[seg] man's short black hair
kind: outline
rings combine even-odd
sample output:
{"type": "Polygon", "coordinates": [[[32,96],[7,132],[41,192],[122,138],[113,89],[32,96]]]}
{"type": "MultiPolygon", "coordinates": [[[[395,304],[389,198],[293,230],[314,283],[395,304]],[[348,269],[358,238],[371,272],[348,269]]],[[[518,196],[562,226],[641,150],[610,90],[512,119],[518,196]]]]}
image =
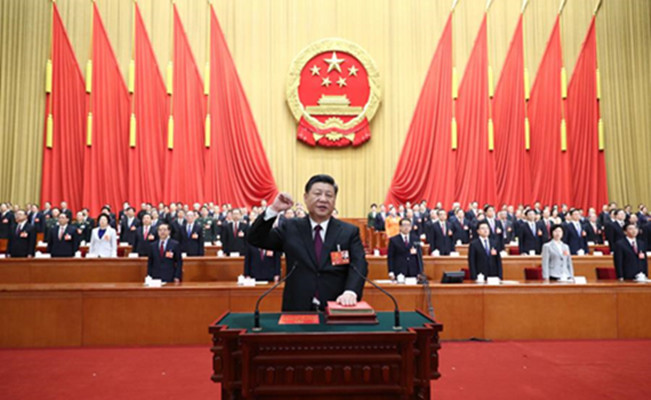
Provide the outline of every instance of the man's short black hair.
{"type": "Polygon", "coordinates": [[[626,222],[623,228],[624,232],[625,231],[629,228],[627,227],[633,226],[637,228],[637,225],[635,223],[629,222],[627,224],[626,222]]]}
{"type": "Polygon", "coordinates": [[[376,203],[372,203],[371,205],[371,209],[373,207],[377,207],[377,204],[376,203]]]}
{"type": "Polygon", "coordinates": [[[127,208],[126,211],[134,211],[135,213],[135,209],[134,208],[130,206],[130,207],[127,208]]]}
{"type": "Polygon", "coordinates": [[[532,212],[535,213],[535,210],[534,210],[530,208],[528,209],[526,209],[525,212],[525,216],[529,216],[527,215],[532,212]]]}
{"type": "Polygon", "coordinates": [[[402,226],[403,222],[409,222],[409,224],[411,224],[411,220],[407,218],[401,218],[399,222],[399,226],[402,226]]]}
{"type": "Polygon", "coordinates": [[[308,181],[305,186],[305,193],[309,193],[309,192],[314,184],[319,182],[329,184],[334,187],[335,195],[337,195],[338,191],[338,187],[333,177],[329,175],[325,174],[318,174],[311,177],[308,181]]]}
{"type": "Polygon", "coordinates": [[[487,203],[484,207],[484,212],[486,212],[489,210],[487,209],[493,208],[494,210],[494,207],[492,205],[488,204],[487,203]]]}
{"type": "Polygon", "coordinates": [[[478,222],[477,225],[476,229],[478,230],[481,226],[482,225],[486,225],[490,230],[490,226],[487,220],[482,220],[478,222]]]}

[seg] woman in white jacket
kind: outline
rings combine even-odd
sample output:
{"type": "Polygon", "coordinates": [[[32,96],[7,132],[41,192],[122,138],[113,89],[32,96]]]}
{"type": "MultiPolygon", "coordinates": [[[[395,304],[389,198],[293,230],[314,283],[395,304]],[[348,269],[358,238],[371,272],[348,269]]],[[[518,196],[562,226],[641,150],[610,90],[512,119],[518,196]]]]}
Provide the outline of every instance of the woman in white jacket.
{"type": "Polygon", "coordinates": [[[101,214],[98,218],[98,227],[93,229],[91,234],[91,238],[89,251],[89,255],[97,257],[117,257],[117,232],[109,224],[109,217],[105,214],[101,214]]]}
{"type": "Polygon", "coordinates": [[[542,263],[543,279],[555,281],[566,279],[574,279],[573,265],[571,256],[569,246],[562,241],[564,231],[562,226],[557,224],[551,227],[552,240],[544,244],[542,248],[542,263]]]}

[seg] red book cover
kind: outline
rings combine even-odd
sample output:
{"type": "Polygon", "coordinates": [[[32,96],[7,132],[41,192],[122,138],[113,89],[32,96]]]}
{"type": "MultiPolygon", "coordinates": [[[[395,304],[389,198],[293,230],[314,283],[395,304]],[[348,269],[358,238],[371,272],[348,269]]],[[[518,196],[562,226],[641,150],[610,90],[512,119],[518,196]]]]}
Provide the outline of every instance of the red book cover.
{"type": "Polygon", "coordinates": [[[279,319],[278,324],[281,325],[309,324],[319,324],[319,318],[318,314],[282,314],[279,319]]]}

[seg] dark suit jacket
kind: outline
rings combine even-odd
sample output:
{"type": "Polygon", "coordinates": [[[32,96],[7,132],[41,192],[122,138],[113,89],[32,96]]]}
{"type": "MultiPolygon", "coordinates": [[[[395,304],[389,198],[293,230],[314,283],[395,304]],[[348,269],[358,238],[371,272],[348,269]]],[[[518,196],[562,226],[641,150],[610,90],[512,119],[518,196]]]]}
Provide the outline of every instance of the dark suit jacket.
{"type": "Polygon", "coordinates": [[[247,276],[253,277],[257,280],[263,280],[272,281],[275,276],[280,276],[281,252],[272,250],[261,249],[247,244],[247,251],[245,255],[244,266],[244,275],[247,276]]]}
{"type": "Polygon", "coordinates": [[[181,244],[182,251],[184,252],[189,256],[204,256],[204,245],[203,226],[195,221],[192,227],[192,232],[189,236],[187,231],[188,227],[186,223],[185,231],[183,232],[181,244]]]}
{"type": "Polygon", "coordinates": [[[183,239],[183,234],[184,234],[187,221],[183,220],[182,223],[179,223],[177,218],[175,218],[169,222],[168,223],[171,229],[171,238],[175,240],[180,243],[182,243],[183,239]]]}
{"type": "Polygon", "coordinates": [[[21,257],[34,256],[36,244],[36,231],[34,227],[26,221],[23,227],[19,232],[17,232],[18,224],[10,233],[7,246],[7,254],[14,258],[21,257]]]}
{"type": "Polygon", "coordinates": [[[128,219],[125,215],[121,220],[120,225],[120,242],[127,242],[128,244],[133,246],[135,239],[137,229],[141,224],[135,216],[130,226],[128,223],[128,219]]]}
{"type": "Polygon", "coordinates": [[[78,249],[79,243],[79,239],[75,227],[68,223],[64,234],[60,240],[59,237],[59,228],[58,224],[51,228],[49,238],[47,250],[51,255],[51,257],[73,257],[78,249]]]}
{"type": "Polygon", "coordinates": [[[589,250],[586,239],[587,233],[583,230],[583,226],[579,223],[581,229],[581,233],[577,232],[573,222],[569,222],[564,224],[564,232],[563,241],[569,246],[571,255],[576,255],[580,249],[584,250],[584,254],[588,254],[589,250]]]}
{"type": "Polygon", "coordinates": [[[639,239],[636,239],[638,253],[636,254],[627,238],[623,238],[616,242],[614,252],[614,261],[617,277],[629,280],[635,279],[635,275],[641,272],[648,276],[648,262],[646,254],[647,248],[647,244],[643,241],[639,239]],[[641,254],[643,258],[639,258],[641,254]]]}
{"type": "Polygon", "coordinates": [[[605,228],[605,232],[606,240],[608,240],[611,251],[614,251],[615,245],[618,241],[622,239],[626,236],[623,230],[623,226],[622,228],[617,221],[613,221],[607,224],[605,228]]]}
{"type": "Polygon", "coordinates": [[[521,221],[518,229],[519,237],[519,248],[520,254],[529,254],[530,250],[534,250],[536,254],[540,254],[542,245],[541,244],[541,240],[542,232],[536,226],[536,231],[535,236],[533,232],[532,232],[528,221],[521,221]],[[541,235],[537,235],[540,231],[541,235]]]}
{"type": "Polygon", "coordinates": [[[8,210],[4,215],[0,215],[0,238],[9,238],[12,229],[14,229],[14,224],[15,220],[12,212],[8,210]]]}
{"type": "Polygon", "coordinates": [[[40,212],[35,212],[37,213],[30,212],[28,215],[28,222],[34,226],[36,232],[39,233],[43,233],[45,230],[45,218],[44,214],[40,212]]]}
{"type": "Polygon", "coordinates": [[[402,274],[409,277],[414,277],[421,273],[419,262],[419,258],[423,259],[418,237],[414,235],[409,235],[409,245],[406,246],[401,233],[390,238],[388,248],[388,255],[387,259],[388,267],[388,272],[397,275],[402,274]],[[412,251],[417,252],[412,255],[412,251]]]}
{"type": "Polygon", "coordinates": [[[384,231],[385,229],[385,221],[387,214],[383,217],[381,213],[379,212],[378,212],[375,218],[375,229],[378,231],[384,231]]]}
{"type": "Polygon", "coordinates": [[[453,231],[452,224],[448,221],[446,221],[446,230],[445,235],[441,228],[441,223],[442,222],[438,221],[429,225],[430,235],[432,242],[430,242],[430,252],[434,251],[435,249],[438,250],[440,255],[448,255],[455,250],[453,239],[453,231]]]}
{"type": "Polygon", "coordinates": [[[149,256],[152,243],[156,242],[158,239],[157,229],[150,225],[149,231],[147,237],[144,237],[144,226],[139,226],[136,231],[136,234],[134,239],[134,243],[132,247],[132,251],[137,253],[140,256],[149,256]]]}
{"type": "Polygon", "coordinates": [[[147,270],[147,274],[153,278],[162,280],[165,282],[172,282],[176,278],[182,281],[183,267],[183,263],[181,253],[181,246],[176,240],[169,238],[163,255],[160,254],[160,240],[151,243],[147,270]]]}
{"type": "Polygon", "coordinates": [[[288,219],[282,226],[272,228],[275,218],[265,221],[263,214],[258,217],[249,230],[247,237],[248,242],[256,247],[285,252],[288,273],[295,264],[296,269],[286,282],[283,294],[283,311],[304,311],[312,309],[312,299],[317,293],[322,308],[329,301],[333,301],[346,290],[354,291],[357,295],[357,299],[361,301],[365,280],[347,265],[332,265],[330,253],[338,249],[349,251],[350,262],[366,277],[368,269],[363,246],[360,238],[359,229],[355,226],[335,218],[329,220],[320,260],[318,265],[314,249],[313,235],[309,217],[288,219]]]}
{"type": "Polygon", "coordinates": [[[492,255],[487,254],[484,246],[479,238],[473,240],[470,244],[468,252],[468,262],[471,280],[475,280],[480,272],[486,277],[492,276],[496,276],[502,279],[502,263],[500,253],[496,246],[495,241],[489,238],[489,242],[491,249],[491,253],[496,253],[492,255]]]}
{"type": "Polygon", "coordinates": [[[602,231],[598,225],[597,226],[596,230],[593,228],[591,223],[588,222],[583,225],[583,229],[585,230],[586,234],[586,241],[590,242],[594,242],[596,244],[602,244],[603,242],[602,231]]]}
{"type": "Polygon", "coordinates": [[[463,244],[467,244],[470,242],[471,222],[470,220],[464,218],[464,220],[460,221],[456,218],[452,221],[453,235],[453,242],[455,243],[460,240],[463,244]]]}
{"type": "MultiPolygon", "coordinates": [[[[504,240],[503,238],[504,228],[501,221],[494,217],[494,229],[490,229],[489,237],[494,242],[498,252],[504,249],[504,240]]],[[[490,228],[490,222],[488,227],[490,228]]],[[[488,221],[488,219],[485,220],[488,221]]]]}
{"type": "Polygon", "coordinates": [[[241,255],[245,255],[247,251],[246,236],[248,230],[248,226],[244,221],[239,221],[237,235],[234,234],[233,222],[228,223],[223,226],[221,237],[224,252],[229,255],[233,252],[237,252],[241,255]]]}
{"type": "Polygon", "coordinates": [[[544,220],[542,219],[538,221],[537,221],[536,225],[537,229],[538,230],[542,232],[542,236],[540,236],[541,244],[541,246],[551,240],[551,227],[554,225],[551,220],[548,220],[549,224],[549,231],[544,220]]]}

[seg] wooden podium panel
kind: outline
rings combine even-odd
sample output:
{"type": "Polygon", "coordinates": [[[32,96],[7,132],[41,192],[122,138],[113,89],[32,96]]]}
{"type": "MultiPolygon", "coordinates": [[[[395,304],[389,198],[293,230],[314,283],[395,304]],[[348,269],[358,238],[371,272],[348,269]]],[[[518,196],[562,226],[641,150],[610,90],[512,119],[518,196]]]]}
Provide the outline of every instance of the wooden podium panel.
{"type": "Polygon", "coordinates": [[[403,312],[401,322],[404,328],[399,331],[393,331],[393,312],[378,313],[379,325],[326,325],[322,314],[318,325],[277,325],[280,313],[261,314],[262,333],[251,331],[253,315],[249,313],[225,313],[208,330],[213,336],[213,381],[222,383],[222,398],[235,399],[303,399],[307,396],[315,400],[338,399],[430,399],[430,380],[439,378],[438,365],[439,336],[442,326],[419,312],[403,312]]]}

